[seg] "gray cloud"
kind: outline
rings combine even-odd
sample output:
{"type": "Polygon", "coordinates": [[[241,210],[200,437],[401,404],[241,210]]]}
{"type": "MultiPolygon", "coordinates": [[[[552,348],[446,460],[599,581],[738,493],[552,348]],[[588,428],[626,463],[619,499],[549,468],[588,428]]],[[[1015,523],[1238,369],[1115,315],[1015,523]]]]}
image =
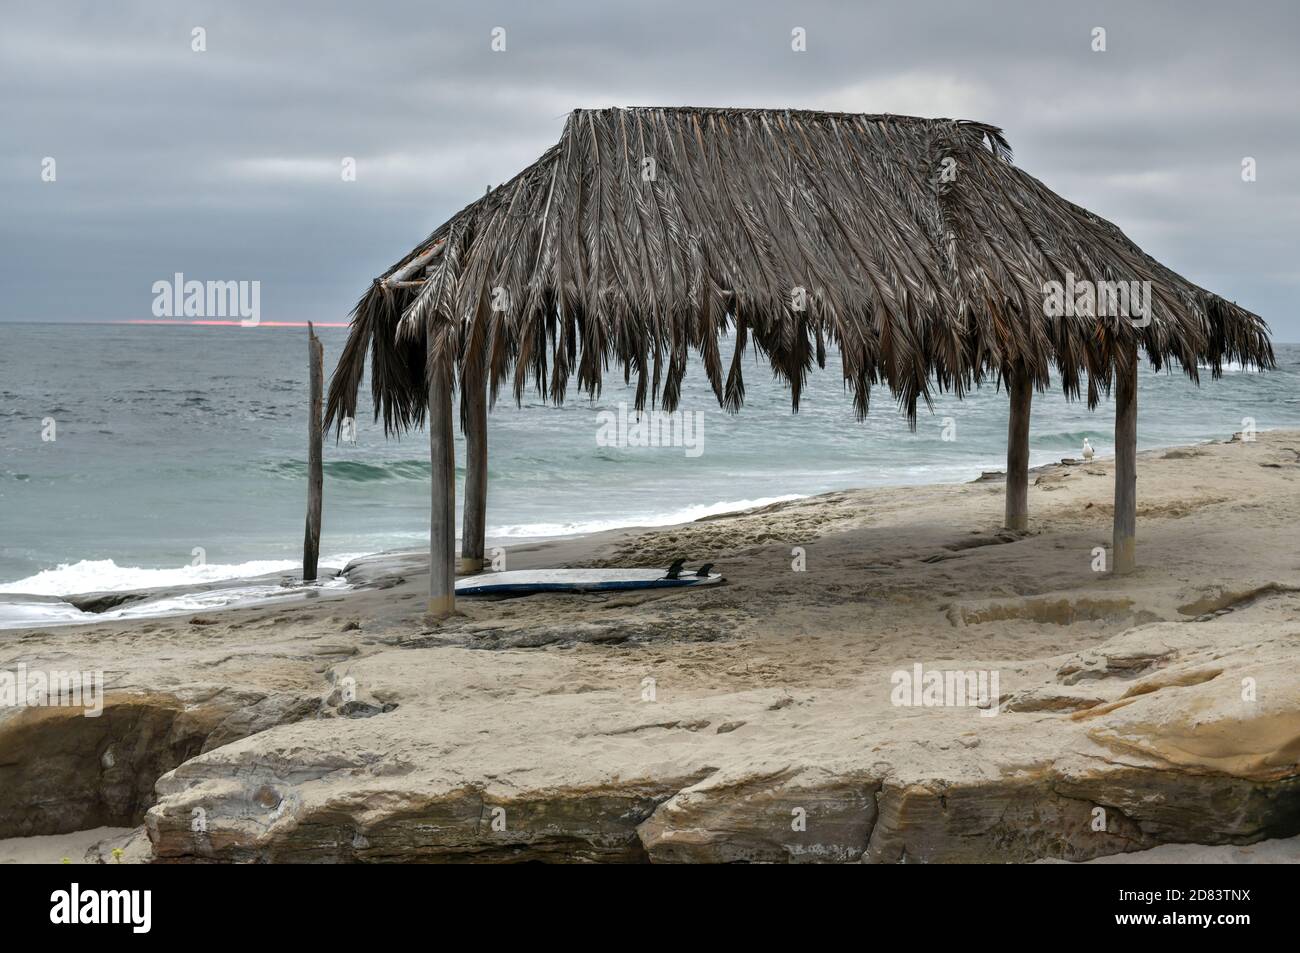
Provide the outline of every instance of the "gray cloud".
{"type": "Polygon", "coordinates": [[[194,277],[261,280],[263,320],[342,320],[369,280],[454,211],[531,161],[557,139],[566,111],[577,106],[667,104],[783,106],[978,118],[1004,126],[1022,165],[1057,191],[1115,221],[1142,247],[1181,273],[1265,315],[1280,340],[1300,340],[1300,319],[1292,304],[1300,279],[1292,254],[1300,217],[1299,10],[1287,1],[1231,7],[1218,3],[914,2],[846,4],[661,0],[653,4],[537,3],[48,3],[9,8],[0,37],[0,276],[6,291],[0,319],[119,319],[149,316],[151,283],[181,270],[194,277]],[[358,159],[358,181],[345,184],[337,173],[344,155],[358,159]],[[791,52],[790,29],[807,29],[808,52],[791,52]],[[190,30],[206,27],[208,52],[191,52],[190,30]],[[1258,182],[1241,182],[1242,157],[1258,160],[1258,182]],[[39,181],[44,156],[58,161],[58,182],[39,181]],[[507,29],[507,52],[490,51],[490,30],[507,29]],[[1090,31],[1106,28],[1107,52],[1090,50],[1090,31]]]}

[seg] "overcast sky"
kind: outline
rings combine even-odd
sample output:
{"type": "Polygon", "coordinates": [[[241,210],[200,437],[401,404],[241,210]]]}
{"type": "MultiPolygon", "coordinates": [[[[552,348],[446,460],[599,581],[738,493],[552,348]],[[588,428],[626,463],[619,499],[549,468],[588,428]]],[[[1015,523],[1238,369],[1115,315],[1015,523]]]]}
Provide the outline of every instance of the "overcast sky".
{"type": "Polygon", "coordinates": [[[1114,221],[1145,250],[1191,279],[1264,315],[1280,341],[1300,341],[1298,234],[1300,221],[1300,4],[1199,2],[845,2],[427,2],[4,2],[0,20],[0,320],[149,319],[153,283],[183,271],[189,279],[260,280],[262,321],[342,321],[370,281],[458,208],[528,164],[557,139],[570,108],[616,105],[734,105],[832,109],[985,120],[1004,127],[1020,165],[1063,195],[1114,221]],[[356,157],[357,181],[341,180],[342,158],[356,157]],[[806,30],[807,52],[791,50],[791,30],[806,30]],[[1257,161],[1257,181],[1242,182],[1242,159],[1257,161]],[[56,181],[41,181],[44,158],[55,158],[56,181]],[[192,51],[194,28],[206,30],[206,52],[192,51]],[[1106,51],[1092,51],[1094,27],[1105,28],[1106,51]],[[505,28],[505,51],[492,51],[493,28],[505,28]]]}

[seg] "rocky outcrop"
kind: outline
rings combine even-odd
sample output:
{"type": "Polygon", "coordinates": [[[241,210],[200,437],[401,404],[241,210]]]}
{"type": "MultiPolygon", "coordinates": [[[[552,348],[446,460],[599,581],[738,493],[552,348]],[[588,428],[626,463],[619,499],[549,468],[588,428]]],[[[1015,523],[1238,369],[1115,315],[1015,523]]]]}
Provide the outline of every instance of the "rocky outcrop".
{"type": "Polygon", "coordinates": [[[314,714],[321,701],[285,694],[269,696],[219,692],[201,701],[166,692],[110,692],[105,695],[102,713],[88,718],[83,707],[39,707],[8,709],[0,719],[0,838],[64,833],[104,826],[132,826],[140,823],[155,799],[154,785],[158,777],[209,749],[279,724],[314,714]]]}
{"type": "Polygon", "coordinates": [[[553,654],[492,653],[443,648],[394,651],[349,663],[335,673],[365,690],[358,700],[390,710],[362,720],[336,719],[283,725],[193,758],[163,776],[146,824],[156,860],[301,861],[559,860],[685,862],[996,862],[1091,858],[1171,843],[1242,844],[1300,833],[1300,675],[1283,663],[1300,645],[1300,634],[1247,625],[1166,623],[1134,628],[1093,650],[1026,669],[993,718],[972,709],[894,707],[888,702],[887,675],[866,680],[854,690],[795,695],[775,690],[652,702],[573,684],[572,661],[553,654]],[[1088,705],[1016,706],[1015,699],[1065,697],[1086,687],[1088,705]]]}
{"type": "Polygon", "coordinates": [[[817,771],[782,771],[769,776],[747,773],[738,778],[713,777],[684,790],[662,804],[638,830],[650,858],[656,862],[843,862],[861,859],[876,821],[879,780],[871,775],[817,771]]]}

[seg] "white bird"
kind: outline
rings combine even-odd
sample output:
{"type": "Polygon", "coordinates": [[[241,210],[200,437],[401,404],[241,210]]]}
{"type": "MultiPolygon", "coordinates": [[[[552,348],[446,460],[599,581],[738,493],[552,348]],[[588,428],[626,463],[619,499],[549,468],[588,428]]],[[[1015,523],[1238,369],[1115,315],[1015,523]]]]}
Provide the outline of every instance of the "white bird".
{"type": "Polygon", "coordinates": [[[1085,462],[1091,462],[1094,457],[1094,450],[1088,439],[1085,436],[1083,443],[1082,452],[1082,456],[1085,462]]]}

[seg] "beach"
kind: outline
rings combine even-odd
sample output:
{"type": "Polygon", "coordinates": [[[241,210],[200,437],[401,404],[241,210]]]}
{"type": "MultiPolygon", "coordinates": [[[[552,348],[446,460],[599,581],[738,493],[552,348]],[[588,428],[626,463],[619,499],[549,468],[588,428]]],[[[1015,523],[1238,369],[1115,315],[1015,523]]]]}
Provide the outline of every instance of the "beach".
{"type": "Polygon", "coordinates": [[[668,527],[634,528],[506,548],[507,569],[714,562],[727,584],[704,590],[460,600],[456,618],[426,623],[427,553],[389,554],[353,562],[344,587],[288,603],[0,633],[0,669],[103,672],[103,713],[90,719],[73,706],[0,710],[0,859],[167,861],[752,861],[901,862],[1085,860],[1185,844],[1240,852],[1243,845],[1277,841],[1260,856],[1296,858],[1300,819],[1300,678],[1293,661],[1300,644],[1300,431],[1277,430],[1138,455],[1138,572],[1120,578],[1103,571],[1111,534],[1112,460],[1041,465],[1030,474],[1028,533],[1001,531],[1004,484],[996,473],[971,482],[839,490],[668,527]]]}

